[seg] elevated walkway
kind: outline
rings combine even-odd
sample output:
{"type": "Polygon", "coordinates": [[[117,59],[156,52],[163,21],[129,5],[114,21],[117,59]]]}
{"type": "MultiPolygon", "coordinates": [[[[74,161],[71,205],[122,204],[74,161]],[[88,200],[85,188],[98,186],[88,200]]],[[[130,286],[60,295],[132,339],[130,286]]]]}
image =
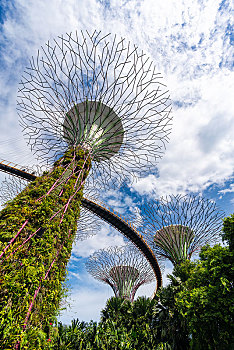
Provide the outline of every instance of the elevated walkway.
{"type": "Polygon", "coordinates": [[[0,171],[2,171],[18,177],[23,178],[29,181],[31,181],[35,180],[36,176],[18,168],[19,165],[9,162],[5,161],[7,160],[1,160],[0,158],[0,171]]]}
{"type": "MultiPolygon", "coordinates": [[[[160,268],[156,257],[153,252],[151,248],[133,225],[120,216],[121,215],[117,213],[112,210],[108,209],[104,203],[98,204],[98,203],[86,198],[82,198],[82,206],[86,208],[114,227],[115,228],[126,237],[135,245],[136,245],[151,265],[155,275],[157,283],[155,291],[152,296],[152,298],[154,297],[158,289],[158,288],[162,286],[162,277],[160,268]]],[[[1,170],[12,175],[15,175],[24,179],[28,181],[32,181],[36,179],[36,176],[25,171],[20,169],[16,168],[16,165],[5,161],[0,161],[0,170],[1,170]]]]}

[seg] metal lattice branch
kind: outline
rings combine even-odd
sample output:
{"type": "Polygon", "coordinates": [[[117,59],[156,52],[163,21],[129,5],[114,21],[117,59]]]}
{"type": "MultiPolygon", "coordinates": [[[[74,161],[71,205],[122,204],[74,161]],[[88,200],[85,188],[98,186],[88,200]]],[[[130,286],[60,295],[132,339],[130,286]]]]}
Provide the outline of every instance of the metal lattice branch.
{"type": "MultiPolygon", "coordinates": [[[[23,312],[19,314],[18,307],[19,299],[12,304],[13,312],[17,327],[13,331],[18,333],[17,350],[24,335],[19,335],[19,328],[23,321],[22,333],[39,318],[48,320],[56,305],[47,305],[47,300],[42,298],[42,294],[52,295],[55,291],[50,286],[54,285],[53,279],[60,283],[56,290],[58,298],[63,276],[58,267],[60,263],[67,264],[77,226],[84,185],[88,176],[97,189],[111,183],[115,185],[145,173],[162,156],[170,130],[170,107],[167,91],[153,65],[147,57],[134,46],[133,47],[123,39],[118,40],[110,35],[103,37],[95,31],[92,35],[80,33],[79,39],[77,33],[60,37],[52,43],[48,42],[26,70],[19,91],[17,106],[22,127],[32,150],[47,164],[54,164],[50,172],[35,180],[35,188],[30,185],[3,209],[1,222],[2,232],[2,250],[0,257],[6,272],[24,251],[29,252],[31,258],[37,254],[39,267],[44,267],[42,261],[46,256],[41,255],[41,250],[52,254],[51,261],[47,264],[45,273],[38,268],[33,278],[25,277],[24,282],[30,292],[21,285],[23,312]],[[14,224],[18,225],[19,217],[19,227],[13,232],[14,224]],[[42,314],[46,304],[48,314],[42,314]],[[53,240],[49,251],[47,246],[53,240]],[[48,238],[38,240],[43,235],[48,238]],[[37,296],[41,298],[41,304],[37,300],[37,296]],[[24,300],[30,300],[29,306],[24,300]],[[10,211],[15,215],[7,215],[10,211]],[[22,215],[22,209],[27,216],[22,215]],[[55,230],[59,225],[60,231],[55,230]],[[14,204],[20,203],[21,207],[14,204]]],[[[9,296],[11,281],[6,286],[5,293],[9,296]]],[[[4,312],[8,309],[4,300],[4,312]]]]}
{"type": "MultiPolygon", "coordinates": [[[[28,184],[28,180],[22,178],[18,176],[9,175],[1,182],[0,193],[0,201],[3,206],[9,201],[14,199],[28,184]]],[[[48,168],[44,166],[35,165],[30,167],[17,165],[19,169],[27,173],[31,174],[35,176],[40,176],[44,173],[42,172],[48,171],[48,168]]]]}
{"type": "MultiPolygon", "coordinates": [[[[82,241],[92,236],[97,234],[100,230],[101,226],[101,220],[95,215],[85,208],[81,206],[80,212],[80,216],[78,222],[78,228],[76,234],[76,240],[82,241]]],[[[6,202],[14,199],[28,184],[27,180],[9,175],[8,178],[2,181],[0,189],[0,202],[3,206],[7,204],[6,202]]],[[[94,198],[97,196],[97,192],[93,190],[85,190],[84,192],[87,197],[94,198]]],[[[37,173],[35,168],[33,173],[39,175],[43,172],[38,166],[37,173]]],[[[24,166],[23,169],[29,171],[24,166]]]]}
{"type": "Polygon", "coordinates": [[[143,173],[162,156],[171,130],[170,104],[168,94],[160,74],[156,72],[154,65],[147,56],[122,38],[118,40],[116,36],[107,35],[102,37],[100,31],[92,33],[68,34],[46,44],[36,58],[32,58],[30,65],[22,79],[18,97],[18,109],[22,126],[28,142],[35,153],[45,161],[50,162],[65,152],[69,145],[79,144],[84,148],[92,149],[93,162],[90,179],[96,182],[98,178],[103,186],[111,179],[113,184],[123,180],[143,173]]]}
{"type": "MultiPolygon", "coordinates": [[[[154,294],[151,296],[154,297],[158,289],[162,285],[162,281],[161,272],[162,267],[163,266],[159,266],[158,261],[153,252],[151,247],[146,242],[136,229],[135,225],[140,217],[141,218],[139,210],[136,206],[135,210],[135,214],[130,219],[130,221],[135,222],[133,226],[126,218],[122,217],[119,213],[115,212],[109,207],[98,199],[99,195],[97,190],[88,190],[88,192],[86,187],[84,193],[85,198],[82,199],[82,207],[88,209],[90,213],[94,214],[96,218],[100,218],[104,220],[121,232],[126,238],[127,242],[131,241],[142,253],[144,255],[151,265],[155,275],[157,281],[157,285],[154,294]]],[[[36,176],[30,174],[18,169],[17,167],[14,167],[13,170],[17,172],[18,176],[22,179],[27,179],[27,181],[31,181],[36,179],[36,176]]],[[[12,167],[7,167],[8,174],[12,173],[12,167]]],[[[139,223],[140,224],[136,226],[141,226],[142,219],[139,223]]],[[[163,259],[160,259],[160,265],[161,265],[163,259]]],[[[96,220],[95,223],[96,226],[96,220]]]]}
{"type": "Polygon", "coordinates": [[[4,206],[5,206],[7,202],[11,200],[26,187],[27,183],[27,181],[23,179],[17,177],[9,176],[7,179],[7,177],[2,181],[0,189],[0,203],[4,206]]]}
{"type": "Polygon", "coordinates": [[[222,220],[224,213],[218,209],[215,203],[211,200],[202,198],[201,196],[179,195],[175,196],[171,195],[145,204],[142,207],[143,226],[142,230],[146,239],[154,249],[155,254],[170,259],[173,264],[177,264],[187,259],[191,258],[192,254],[199,251],[201,247],[209,243],[210,244],[217,242],[222,226],[222,220]]]}
{"type": "Polygon", "coordinates": [[[155,278],[152,268],[146,259],[134,245],[130,244],[120,247],[116,246],[105,249],[101,249],[90,256],[86,263],[86,270],[96,279],[111,286],[114,292],[116,297],[123,297],[133,301],[137,289],[142,285],[152,282],[155,278]]]}

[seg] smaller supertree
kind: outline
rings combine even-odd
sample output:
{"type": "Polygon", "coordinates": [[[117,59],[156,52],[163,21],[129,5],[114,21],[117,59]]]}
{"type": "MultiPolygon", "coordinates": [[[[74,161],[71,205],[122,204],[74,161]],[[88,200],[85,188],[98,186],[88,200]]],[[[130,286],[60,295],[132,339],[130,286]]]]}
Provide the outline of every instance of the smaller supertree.
{"type": "Polygon", "coordinates": [[[28,337],[29,331],[37,339],[50,321],[51,317],[55,317],[62,297],[61,289],[77,228],[84,187],[91,183],[96,188],[115,188],[151,170],[163,154],[171,130],[170,103],[168,93],[161,76],[156,70],[153,62],[139,49],[122,38],[118,38],[110,34],[104,35],[96,31],[92,33],[84,32],[63,35],[51,42],[47,42],[31,60],[22,77],[18,91],[17,108],[23,132],[36,156],[43,164],[50,165],[51,170],[34,180],[0,212],[0,279],[4,280],[3,291],[0,301],[0,316],[4,323],[11,326],[4,329],[4,348],[11,348],[16,345],[17,350],[25,340],[32,349],[36,347],[28,337]],[[19,268],[13,264],[27,255],[27,261],[19,268]],[[43,233],[43,239],[37,240],[38,233],[43,233]]]}
{"type": "Polygon", "coordinates": [[[202,246],[213,243],[217,241],[222,227],[222,218],[225,214],[219,210],[213,201],[198,196],[180,195],[175,196],[171,195],[162,199],[147,203],[142,206],[143,221],[142,230],[146,239],[152,247],[156,255],[170,260],[175,265],[179,264],[187,259],[191,259],[191,256],[199,251],[202,246]]]}
{"type": "Polygon", "coordinates": [[[137,290],[141,285],[151,283],[155,278],[155,276],[152,268],[146,259],[136,247],[131,244],[120,247],[117,246],[99,250],[89,257],[86,263],[86,270],[96,279],[111,286],[116,297],[121,297],[133,301],[137,290]]]}

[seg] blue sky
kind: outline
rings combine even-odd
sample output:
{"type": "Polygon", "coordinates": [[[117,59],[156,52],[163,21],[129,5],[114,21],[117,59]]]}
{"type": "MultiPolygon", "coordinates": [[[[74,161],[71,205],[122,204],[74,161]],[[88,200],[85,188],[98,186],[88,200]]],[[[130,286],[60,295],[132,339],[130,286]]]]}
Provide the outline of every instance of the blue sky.
{"type": "MultiPolygon", "coordinates": [[[[46,42],[63,33],[82,29],[92,31],[96,29],[106,33],[114,31],[134,43],[151,57],[169,89],[173,105],[173,127],[169,142],[164,156],[152,173],[134,183],[127,189],[106,192],[102,200],[122,214],[134,215],[135,209],[144,198],[158,197],[172,193],[197,193],[214,200],[228,215],[234,212],[234,156],[233,77],[233,30],[231,18],[231,1],[219,1],[215,0],[199,1],[166,0],[162,2],[158,0],[101,1],[93,0],[36,1],[24,0],[12,1],[2,0],[0,6],[0,158],[24,165],[35,164],[36,160],[27,146],[18,123],[16,108],[16,100],[18,84],[31,56],[35,56],[38,48],[46,42]]],[[[96,250],[114,244],[119,245],[124,243],[122,236],[104,223],[98,235],[74,245],[72,257],[69,267],[69,282],[71,286],[71,309],[62,313],[61,319],[68,323],[73,316],[86,320],[98,318],[99,312],[112,292],[109,287],[96,282],[86,274],[83,264],[86,258],[96,250]]],[[[153,287],[144,287],[142,292],[150,295],[153,287]]],[[[170,265],[166,264],[166,274],[170,269],[170,265]]],[[[4,180],[4,175],[0,174],[0,181],[4,180]]]]}

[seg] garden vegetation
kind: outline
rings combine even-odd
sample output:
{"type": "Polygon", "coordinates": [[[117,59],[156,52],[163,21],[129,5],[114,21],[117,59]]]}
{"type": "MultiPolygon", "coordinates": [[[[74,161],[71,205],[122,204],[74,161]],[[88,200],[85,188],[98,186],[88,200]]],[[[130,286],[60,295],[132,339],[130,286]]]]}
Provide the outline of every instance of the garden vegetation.
{"type": "MultiPolygon", "coordinates": [[[[176,266],[169,277],[170,283],[165,287],[160,289],[154,300],[144,297],[140,297],[132,303],[126,299],[114,297],[108,300],[105,309],[101,311],[101,320],[97,323],[92,321],[88,323],[75,320],[68,326],[56,321],[54,305],[58,305],[61,292],[61,283],[55,283],[64,277],[64,271],[60,277],[62,265],[57,266],[48,282],[48,286],[44,292],[48,292],[47,305],[43,304],[43,308],[37,307],[38,313],[36,313],[25,333],[25,337],[20,349],[37,350],[51,349],[56,350],[116,350],[120,349],[141,350],[191,350],[229,350],[234,349],[234,324],[233,319],[234,303],[233,280],[233,262],[234,214],[224,219],[222,238],[226,245],[205,246],[201,250],[198,260],[192,262],[188,260],[176,266]]],[[[34,287],[39,284],[38,272],[44,267],[43,254],[38,260],[37,267],[33,272],[28,262],[29,257],[33,258],[36,242],[32,241],[30,249],[24,252],[30,255],[26,257],[20,254],[11,259],[14,267],[14,277],[10,267],[4,269],[5,282],[1,285],[1,302],[7,301],[0,311],[1,319],[0,337],[1,341],[0,350],[7,350],[13,349],[5,340],[11,328],[15,327],[13,335],[20,331],[19,325],[33,295],[26,285],[34,279],[34,287]],[[22,292],[25,287],[28,291],[28,297],[23,304],[22,292]],[[18,310],[18,317],[15,321],[11,315],[14,308],[18,310]],[[17,265],[23,263],[24,269],[17,265]]],[[[40,220],[48,216],[45,207],[45,217],[40,206],[40,220]]],[[[59,261],[67,259],[70,254],[71,242],[67,247],[69,254],[59,261]]],[[[74,223],[77,213],[69,219],[74,223]]],[[[26,198],[19,196],[17,201],[26,200],[26,198]]],[[[7,217],[8,213],[3,210],[2,214],[7,217]]],[[[55,237],[48,234],[48,240],[55,237]]],[[[20,203],[13,201],[14,205],[20,205],[20,203]]],[[[56,233],[62,235],[61,231],[56,230],[56,233]]],[[[36,185],[40,186],[40,177],[36,185]]],[[[33,192],[33,187],[28,189],[33,192]]],[[[29,214],[25,213],[24,219],[29,214]]],[[[21,195],[27,196],[27,192],[21,195]]]]}
{"type": "MultiPolygon", "coordinates": [[[[234,228],[234,214],[224,220],[222,239],[228,244],[224,246],[218,244],[213,247],[207,246],[203,247],[200,253],[200,258],[196,261],[192,262],[188,260],[175,267],[172,274],[168,276],[170,280],[169,285],[161,289],[154,300],[144,297],[140,297],[132,303],[122,298],[112,298],[108,300],[105,309],[101,311],[101,318],[99,324],[92,321],[88,323],[75,320],[69,326],[55,322],[52,326],[48,324],[48,332],[44,335],[47,342],[47,349],[60,350],[117,350],[121,349],[138,350],[224,350],[234,349],[234,325],[233,318],[234,304],[233,281],[233,250],[234,228]]],[[[38,342],[38,349],[45,349],[38,342]]]]}

